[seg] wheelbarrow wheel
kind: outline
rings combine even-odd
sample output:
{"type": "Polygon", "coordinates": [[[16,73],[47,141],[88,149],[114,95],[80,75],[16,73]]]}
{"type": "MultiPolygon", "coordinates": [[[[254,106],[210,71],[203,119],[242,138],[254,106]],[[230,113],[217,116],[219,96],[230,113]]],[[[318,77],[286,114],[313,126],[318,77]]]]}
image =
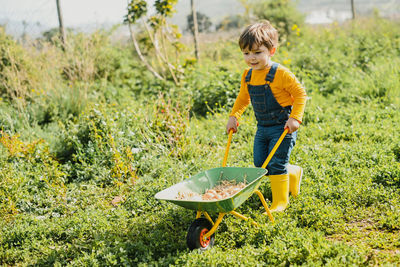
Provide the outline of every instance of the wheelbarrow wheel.
{"type": "Polygon", "coordinates": [[[211,222],[204,218],[198,218],[193,222],[189,228],[187,235],[187,245],[190,250],[196,249],[205,250],[206,250],[214,245],[215,238],[215,234],[214,234],[206,239],[202,238],[212,227],[212,226],[211,222]]]}

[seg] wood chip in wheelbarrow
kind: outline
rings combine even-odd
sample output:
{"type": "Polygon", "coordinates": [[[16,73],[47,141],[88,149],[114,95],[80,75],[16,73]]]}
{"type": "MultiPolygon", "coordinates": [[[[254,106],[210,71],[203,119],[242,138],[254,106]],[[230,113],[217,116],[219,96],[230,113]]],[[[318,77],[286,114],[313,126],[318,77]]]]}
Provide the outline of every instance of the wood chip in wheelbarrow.
{"type": "Polygon", "coordinates": [[[246,186],[244,182],[237,183],[234,181],[230,181],[224,180],[220,182],[220,184],[211,189],[208,189],[203,195],[193,192],[178,192],[176,199],[183,200],[199,201],[200,200],[220,200],[231,197],[231,196],[235,194],[241,190],[246,186]]]}

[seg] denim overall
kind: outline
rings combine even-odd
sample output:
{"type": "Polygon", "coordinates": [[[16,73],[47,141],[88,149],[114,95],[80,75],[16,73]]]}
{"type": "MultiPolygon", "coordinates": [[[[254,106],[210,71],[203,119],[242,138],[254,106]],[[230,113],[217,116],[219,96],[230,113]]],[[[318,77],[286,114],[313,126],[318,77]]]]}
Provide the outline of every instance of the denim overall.
{"type": "MultiPolygon", "coordinates": [[[[250,69],[245,78],[245,79],[257,122],[257,130],[254,141],[253,154],[254,152],[254,165],[260,168],[283,132],[285,123],[288,119],[292,109],[292,106],[282,107],[276,100],[271,90],[270,85],[273,81],[279,64],[274,62],[265,79],[267,84],[263,85],[253,85],[249,84],[251,79],[252,69],[250,69]]],[[[268,173],[270,175],[278,175],[287,173],[287,165],[289,161],[289,157],[292,149],[296,142],[297,132],[291,134],[287,134],[272,158],[267,167],[268,173]]]]}

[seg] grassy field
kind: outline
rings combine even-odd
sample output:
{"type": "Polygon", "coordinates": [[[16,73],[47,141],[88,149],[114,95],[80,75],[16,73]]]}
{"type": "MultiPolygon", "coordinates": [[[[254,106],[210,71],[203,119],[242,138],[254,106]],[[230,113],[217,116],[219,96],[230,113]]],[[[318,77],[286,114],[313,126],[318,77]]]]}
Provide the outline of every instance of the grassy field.
{"type": "MultiPolygon", "coordinates": [[[[290,200],[290,205],[284,213],[276,214],[276,223],[272,224],[262,213],[262,206],[256,196],[251,197],[237,210],[259,222],[259,228],[232,216],[225,217],[216,234],[215,247],[206,251],[189,251],[186,246],[186,232],[195,217],[195,212],[153,198],[156,193],[201,171],[220,166],[227,138],[224,130],[228,115],[238,91],[241,72],[245,66],[235,42],[225,41],[203,47],[201,64],[186,68],[182,86],[156,80],[142,67],[130,46],[112,43],[109,33],[75,34],[70,49],[66,54],[56,45],[49,43],[23,47],[0,31],[0,233],[0,264],[6,266],[65,266],[132,266],[203,265],[286,266],[295,265],[318,266],[398,266],[400,261],[400,109],[400,35],[397,23],[376,18],[320,28],[300,27],[287,43],[282,43],[274,60],[288,66],[305,86],[309,97],[303,123],[290,161],[305,168],[300,197],[290,200]]],[[[255,120],[250,107],[241,120],[238,133],[234,136],[228,161],[229,166],[251,167],[255,120]]],[[[270,205],[271,193],[269,181],[265,177],[260,188],[270,205]]]]}

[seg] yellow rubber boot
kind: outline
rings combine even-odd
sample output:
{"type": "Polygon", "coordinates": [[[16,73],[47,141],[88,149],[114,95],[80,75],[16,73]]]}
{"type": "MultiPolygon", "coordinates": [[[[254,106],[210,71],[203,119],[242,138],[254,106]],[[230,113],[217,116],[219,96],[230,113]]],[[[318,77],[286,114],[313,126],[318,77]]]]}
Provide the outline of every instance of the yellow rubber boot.
{"type": "Polygon", "coordinates": [[[303,173],[303,169],[301,167],[294,165],[288,164],[289,182],[289,191],[293,197],[297,197],[300,192],[300,187],[303,173]]]}
{"type": "Polygon", "coordinates": [[[284,174],[280,175],[270,175],[269,177],[271,186],[272,196],[272,204],[270,208],[271,213],[272,212],[277,212],[285,210],[288,204],[289,200],[289,174],[284,174]]]}

